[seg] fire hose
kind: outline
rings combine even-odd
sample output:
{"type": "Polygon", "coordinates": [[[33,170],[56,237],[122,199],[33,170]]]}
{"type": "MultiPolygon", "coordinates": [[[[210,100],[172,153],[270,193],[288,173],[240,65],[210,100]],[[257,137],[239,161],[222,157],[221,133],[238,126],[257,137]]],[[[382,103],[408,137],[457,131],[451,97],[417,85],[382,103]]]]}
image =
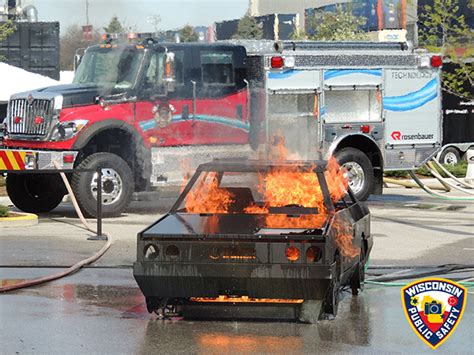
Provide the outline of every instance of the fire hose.
{"type": "Polygon", "coordinates": [[[446,200],[461,201],[474,201],[474,198],[468,197],[447,197],[439,194],[433,191],[420,180],[413,171],[409,171],[409,173],[412,178],[424,191],[433,196],[442,199],[446,200]]]}
{"type": "Polygon", "coordinates": [[[427,166],[431,174],[437,178],[440,182],[442,181],[451,187],[457,190],[465,193],[474,195],[474,191],[470,191],[461,187],[458,186],[444,179],[434,167],[432,163],[428,161],[427,166]]]}
{"type": "Polygon", "coordinates": [[[474,189],[474,185],[471,185],[459,179],[452,174],[435,158],[433,158],[432,161],[436,163],[439,168],[448,176],[454,180],[461,185],[465,186],[467,188],[474,189]]]}
{"type": "MultiPolygon", "coordinates": [[[[384,182],[396,184],[401,186],[410,187],[418,187],[422,189],[429,194],[434,197],[446,200],[459,201],[474,201],[474,197],[447,197],[433,191],[435,189],[440,189],[449,192],[451,187],[462,192],[474,195],[474,192],[468,190],[460,187],[446,180],[440,175],[431,162],[428,162],[427,167],[430,172],[435,178],[439,180],[442,185],[448,188],[448,189],[435,186],[430,186],[425,184],[416,176],[414,172],[410,170],[408,172],[411,177],[416,183],[416,185],[408,182],[400,181],[394,179],[384,178],[384,182]]],[[[458,179],[451,174],[437,161],[433,159],[434,162],[440,166],[445,173],[449,176],[454,178],[454,180],[467,187],[470,188],[470,185],[463,183],[458,179]]]]}
{"type": "MultiPolygon", "coordinates": [[[[400,280],[413,279],[417,279],[432,276],[437,276],[441,274],[447,274],[471,271],[474,269],[474,265],[448,264],[446,265],[441,265],[433,267],[429,266],[425,267],[425,270],[416,272],[397,272],[373,277],[364,281],[365,284],[372,285],[390,287],[402,287],[407,285],[400,280]]],[[[469,288],[474,286],[474,276],[457,281],[458,283],[469,288]]],[[[415,266],[415,270],[419,268],[415,266]]],[[[377,266],[373,267],[377,269],[377,266]]]]}
{"type": "MultiPolygon", "coordinates": [[[[385,183],[389,183],[410,188],[419,188],[421,187],[417,184],[412,182],[398,180],[390,178],[384,177],[383,180],[385,183]]],[[[440,190],[448,192],[451,190],[444,187],[436,186],[429,185],[430,188],[434,190],[440,190]]]]}
{"type": "MultiPolygon", "coordinates": [[[[102,248],[94,255],[82,260],[66,269],[60,272],[54,274],[39,278],[28,280],[11,285],[2,287],[0,287],[0,293],[16,290],[41,284],[68,276],[76,272],[84,266],[92,263],[98,260],[110,247],[112,243],[112,238],[109,234],[105,233],[104,234],[106,238],[106,242],[102,248]]],[[[93,227],[87,222],[82,213],[76,199],[66,175],[62,172],[59,173],[71,198],[72,202],[80,220],[86,229],[91,232],[96,233],[93,227]]],[[[57,169],[59,168],[56,162],[53,162],[57,169]]]]}

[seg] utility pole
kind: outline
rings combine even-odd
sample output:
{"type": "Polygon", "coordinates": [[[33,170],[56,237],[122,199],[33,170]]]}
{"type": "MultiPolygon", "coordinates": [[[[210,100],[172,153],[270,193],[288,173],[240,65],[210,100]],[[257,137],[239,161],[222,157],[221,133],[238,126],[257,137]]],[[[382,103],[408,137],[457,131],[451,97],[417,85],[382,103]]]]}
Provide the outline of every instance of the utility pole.
{"type": "Polygon", "coordinates": [[[89,0],[86,0],[86,25],[89,25],[89,0]]]}

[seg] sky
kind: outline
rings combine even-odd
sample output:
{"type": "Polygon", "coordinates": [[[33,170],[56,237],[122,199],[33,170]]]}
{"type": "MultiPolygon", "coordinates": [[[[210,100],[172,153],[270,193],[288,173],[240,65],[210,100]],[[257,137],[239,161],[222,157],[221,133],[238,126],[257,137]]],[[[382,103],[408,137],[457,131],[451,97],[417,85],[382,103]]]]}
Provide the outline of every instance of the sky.
{"type": "MultiPolygon", "coordinates": [[[[166,30],[180,28],[187,24],[194,26],[201,25],[210,25],[216,21],[233,19],[242,17],[248,9],[249,0],[118,0],[89,0],[89,13],[90,23],[101,30],[107,25],[113,15],[117,15],[122,24],[142,32],[149,32],[154,31],[153,25],[149,22],[148,17],[158,14],[161,18],[160,29],[166,30]]],[[[85,25],[86,19],[86,0],[27,0],[23,2],[34,3],[38,11],[40,21],[59,21],[62,30],[73,24],[85,25]]]]}

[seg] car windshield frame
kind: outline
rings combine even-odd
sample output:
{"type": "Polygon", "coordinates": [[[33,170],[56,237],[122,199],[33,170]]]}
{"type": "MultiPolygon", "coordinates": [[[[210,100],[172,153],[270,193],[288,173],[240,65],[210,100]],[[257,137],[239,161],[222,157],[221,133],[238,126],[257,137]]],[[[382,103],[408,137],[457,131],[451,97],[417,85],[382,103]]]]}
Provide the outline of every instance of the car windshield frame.
{"type": "Polygon", "coordinates": [[[128,46],[127,47],[95,48],[86,51],[81,62],[76,71],[73,81],[74,84],[87,85],[95,85],[117,91],[121,91],[133,89],[136,87],[145,58],[145,50],[128,46]],[[102,70],[100,74],[97,73],[102,70]]]}
{"type": "MultiPolygon", "coordinates": [[[[218,177],[225,173],[266,173],[276,169],[281,169],[290,171],[301,170],[301,172],[314,172],[317,176],[320,187],[322,192],[324,205],[329,213],[335,212],[335,205],[331,198],[325,174],[326,163],[324,162],[295,161],[291,162],[253,162],[249,160],[244,163],[238,162],[226,162],[208,163],[200,165],[194,174],[185,186],[175,203],[170,210],[170,213],[183,213],[192,214],[192,212],[183,211],[181,208],[186,198],[195,185],[203,174],[210,173],[216,173],[218,177]]],[[[349,195],[353,198],[352,192],[348,189],[349,195]]]]}

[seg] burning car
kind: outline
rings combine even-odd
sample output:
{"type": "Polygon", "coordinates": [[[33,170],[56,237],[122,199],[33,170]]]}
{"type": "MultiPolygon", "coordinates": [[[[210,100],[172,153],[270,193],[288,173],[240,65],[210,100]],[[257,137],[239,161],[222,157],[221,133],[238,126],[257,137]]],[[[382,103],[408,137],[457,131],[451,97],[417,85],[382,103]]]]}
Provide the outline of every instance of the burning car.
{"type": "Polygon", "coordinates": [[[370,214],[365,204],[357,201],[350,190],[344,172],[335,161],[292,161],[220,160],[200,165],[189,180],[171,210],[155,223],[138,234],[137,261],[134,265],[134,276],[146,299],[148,311],[163,314],[176,311],[186,317],[249,318],[296,319],[307,323],[336,316],[341,289],[348,286],[355,295],[363,287],[364,270],[373,242],[370,233],[370,214]]]}

